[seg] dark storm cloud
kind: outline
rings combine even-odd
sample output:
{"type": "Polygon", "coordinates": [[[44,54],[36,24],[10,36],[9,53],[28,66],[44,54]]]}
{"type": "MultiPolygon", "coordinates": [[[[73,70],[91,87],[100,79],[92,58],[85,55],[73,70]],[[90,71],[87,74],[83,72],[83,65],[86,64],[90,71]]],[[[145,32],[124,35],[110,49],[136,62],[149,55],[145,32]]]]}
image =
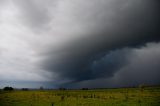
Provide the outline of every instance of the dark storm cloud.
{"type": "Polygon", "coordinates": [[[105,1],[97,3],[96,1],[90,4],[87,2],[85,2],[85,6],[76,13],[77,11],[75,10],[76,15],[76,19],[84,24],[84,26],[90,26],[87,31],[86,35],[81,35],[83,36],[69,43],[62,48],[61,48],[56,51],[51,51],[53,50],[48,51],[48,58],[46,58],[43,64],[43,68],[52,72],[52,71],[58,75],[60,79],[70,79],[74,81],[80,81],[91,80],[105,77],[108,78],[112,76],[117,72],[119,68],[123,66],[127,60],[121,59],[127,55],[127,52],[118,52],[121,56],[114,54],[110,54],[105,57],[96,64],[95,61],[100,58],[107,54],[112,50],[125,47],[138,47],[148,42],[155,41],[160,41],[159,30],[160,27],[158,10],[159,8],[159,1],[143,0],[133,0],[135,1],[127,0],[123,0],[119,1],[113,0],[110,6],[107,5],[108,1],[105,1]],[[56,59],[54,58],[56,54],[56,59]]]}
{"type": "MultiPolygon", "coordinates": [[[[160,79],[159,77],[160,73],[159,68],[160,70],[160,64],[159,66],[160,60],[160,43],[149,43],[144,46],[139,48],[125,48],[117,50],[115,50],[107,54],[99,59],[95,60],[92,64],[93,72],[95,71],[97,77],[89,80],[86,80],[80,81],[76,83],[73,82],[62,85],[64,86],[77,88],[86,87],[94,88],[97,87],[117,87],[132,86],[136,86],[140,84],[152,84],[152,85],[156,84],[160,84],[160,79]],[[110,71],[115,74],[110,77],[107,76],[110,74],[110,71]]],[[[94,76],[92,74],[92,73],[90,75],[94,76]]]]}

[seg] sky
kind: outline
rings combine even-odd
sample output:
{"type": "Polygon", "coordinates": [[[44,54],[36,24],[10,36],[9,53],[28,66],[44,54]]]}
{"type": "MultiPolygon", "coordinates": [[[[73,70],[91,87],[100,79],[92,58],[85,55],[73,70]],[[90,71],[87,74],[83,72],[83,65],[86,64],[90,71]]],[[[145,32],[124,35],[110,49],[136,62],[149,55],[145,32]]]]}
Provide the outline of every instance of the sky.
{"type": "Polygon", "coordinates": [[[160,0],[0,0],[0,88],[7,86],[12,86],[17,88],[21,88],[25,87],[30,88],[38,88],[42,86],[45,88],[56,88],[60,87],[73,88],[81,88],[86,87],[91,88],[124,87],[136,86],[140,84],[156,85],[160,83],[160,17],[159,12],[160,4],[160,0]]]}

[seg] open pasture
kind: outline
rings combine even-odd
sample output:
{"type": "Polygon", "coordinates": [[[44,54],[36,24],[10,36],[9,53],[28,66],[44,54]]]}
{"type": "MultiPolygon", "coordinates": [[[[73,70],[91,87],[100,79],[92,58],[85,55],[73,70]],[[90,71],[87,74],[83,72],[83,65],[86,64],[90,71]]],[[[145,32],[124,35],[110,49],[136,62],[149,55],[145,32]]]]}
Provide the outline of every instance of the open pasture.
{"type": "Polygon", "coordinates": [[[110,89],[106,89],[86,90],[37,90],[21,91],[17,90],[13,91],[1,91],[0,94],[0,106],[160,106],[160,88],[158,87],[149,87],[144,89],[136,88],[126,88],[110,89]]]}

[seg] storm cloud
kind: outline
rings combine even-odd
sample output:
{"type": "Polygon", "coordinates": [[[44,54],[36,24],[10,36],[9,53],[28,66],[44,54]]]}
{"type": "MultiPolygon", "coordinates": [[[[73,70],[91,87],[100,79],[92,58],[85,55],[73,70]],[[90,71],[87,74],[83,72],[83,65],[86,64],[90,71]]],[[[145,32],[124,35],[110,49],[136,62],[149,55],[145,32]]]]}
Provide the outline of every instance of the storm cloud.
{"type": "MultiPolygon", "coordinates": [[[[95,66],[89,67],[97,58],[100,58],[112,50],[125,47],[137,47],[143,45],[148,42],[155,41],[159,41],[159,21],[158,16],[159,18],[158,11],[156,12],[157,8],[155,3],[154,9],[151,5],[149,0],[148,2],[141,1],[133,1],[135,2],[127,1],[123,1],[119,2],[115,1],[110,3],[106,2],[105,3],[101,2],[90,4],[85,7],[84,5],[80,12],[84,13],[79,15],[86,17],[81,19],[81,17],[76,17],[77,21],[79,19],[82,24],[87,25],[82,21],[86,21],[88,26],[92,23],[92,28],[89,27],[85,35],[70,42],[66,45],[56,51],[52,51],[52,48],[47,54],[49,57],[45,60],[43,64],[45,69],[56,72],[60,78],[66,78],[70,79],[74,81],[80,81],[94,79],[104,77],[109,77],[113,75],[118,69],[121,65],[121,60],[123,65],[123,59],[119,58],[115,55],[106,57],[106,60],[101,61],[99,66],[95,66]],[[109,61],[114,61],[114,60],[118,61],[118,65],[115,63],[109,63],[109,61]],[[95,11],[101,11],[96,13],[95,11]],[[57,54],[56,57],[53,55],[57,54]],[[96,9],[95,4],[97,7],[96,9]],[[90,8],[90,10],[87,9],[90,8]]],[[[122,57],[128,54],[121,52],[121,57],[122,57]]]]}
{"type": "Polygon", "coordinates": [[[160,48],[159,50],[160,43],[154,43],[148,43],[145,45],[141,47],[137,48],[128,48],[117,49],[113,51],[110,51],[109,53],[94,61],[90,66],[92,70],[95,74],[95,78],[88,80],[80,81],[76,83],[71,83],[66,85],[72,86],[79,88],[80,87],[88,87],[92,88],[99,87],[125,87],[130,86],[130,87],[139,85],[140,84],[152,84],[152,85],[160,83],[160,79],[159,77],[160,73],[159,68],[160,57],[159,59],[160,53],[160,48]],[[110,72],[112,72],[112,75],[110,75],[110,72]]]}
{"type": "Polygon", "coordinates": [[[1,57],[0,72],[1,80],[43,81],[56,82],[56,86],[84,87],[104,87],[123,86],[127,86],[142,83],[159,84],[159,79],[157,76],[160,74],[158,70],[160,69],[159,65],[160,57],[159,47],[160,35],[160,17],[159,12],[160,2],[157,0],[94,0],[45,0],[47,1],[39,0],[25,0],[5,1],[1,0],[0,2],[2,6],[0,12],[0,38],[0,59],[1,57]],[[10,74],[7,73],[11,73],[16,78],[10,78],[10,74]],[[23,74],[29,75],[24,79],[23,74]],[[6,68],[8,64],[12,68],[6,68]],[[135,78],[137,74],[142,76],[135,78]]]}

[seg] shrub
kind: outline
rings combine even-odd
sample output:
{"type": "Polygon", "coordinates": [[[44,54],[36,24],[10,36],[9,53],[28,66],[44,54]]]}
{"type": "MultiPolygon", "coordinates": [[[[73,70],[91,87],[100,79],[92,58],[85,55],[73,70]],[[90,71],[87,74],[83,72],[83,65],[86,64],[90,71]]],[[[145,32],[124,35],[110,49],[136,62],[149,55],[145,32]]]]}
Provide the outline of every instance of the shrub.
{"type": "Polygon", "coordinates": [[[89,88],[82,88],[82,90],[89,90],[89,88]]]}
{"type": "Polygon", "coordinates": [[[143,92],[145,87],[147,86],[144,84],[140,84],[139,87],[141,92],[143,92]]]}
{"type": "Polygon", "coordinates": [[[59,88],[59,90],[66,90],[66,88],[61,88],[63,87],[59,88]]]}
{"type": "Polygon", "coordinates": [[[40,90],[43,90],[44,89],[43,86],[40,86],[40,90]]]}
{"type": "Polygon", "coordinates": [[[30,89],[26,88],[22,88],[23,91],[28,91],[30,89]]]}

